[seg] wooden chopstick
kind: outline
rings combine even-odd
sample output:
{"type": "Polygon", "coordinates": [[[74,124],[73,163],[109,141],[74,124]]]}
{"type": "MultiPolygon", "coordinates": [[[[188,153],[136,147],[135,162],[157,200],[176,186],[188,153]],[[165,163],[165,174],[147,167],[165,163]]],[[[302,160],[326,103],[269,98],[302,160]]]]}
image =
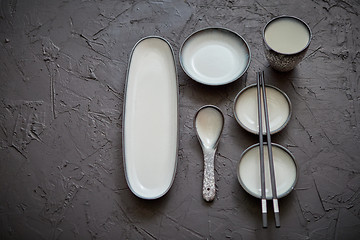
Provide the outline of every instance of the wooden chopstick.
{"type": "Polygon", "coordinates": [[[267,203],[266,199],[265,178],[265,173],[264,160],[263,141],[262,120],[262,114],[260,86],[260,72],[257,72],[256,76],[257,78],[257,91],[258,109],[258,113],[259,133],[259,145],[260,165],[261,186],[261,194],[262,218],[263,228],[267,228],[267,203]]]}
{"type": "Polygon", "coordinates": [[[265,122],[266,128],[267,141],[268,151],[269,163],[271,182],[272,194],[273,206],[275,218],[275,223],[276,227],[280,227],[280,221],[279,208],[277,195],[276,184],[274,168],[273,156],[272,152],[271,137],[270,131],[269,120],[267,102],[265,87],[264,78],[264,72],[262,71],[260,75],[260,81],[262,88],[262,92],[264,103],[265,122]]]}

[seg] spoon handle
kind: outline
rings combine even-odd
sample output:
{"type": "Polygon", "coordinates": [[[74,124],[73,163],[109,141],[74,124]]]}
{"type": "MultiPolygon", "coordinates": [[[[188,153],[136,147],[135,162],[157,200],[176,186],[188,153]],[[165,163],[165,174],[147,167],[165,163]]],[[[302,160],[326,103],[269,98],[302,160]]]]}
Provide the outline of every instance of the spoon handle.
{"type": "Polygon", "coordinates": [[[215,186],[214,166],[214,162],[216,149],[203,149],[204,155],[204,168],[203,189],[203,199],[208,202],[213,200],[215,197],[215,191],[216,193],[215,186]]]}

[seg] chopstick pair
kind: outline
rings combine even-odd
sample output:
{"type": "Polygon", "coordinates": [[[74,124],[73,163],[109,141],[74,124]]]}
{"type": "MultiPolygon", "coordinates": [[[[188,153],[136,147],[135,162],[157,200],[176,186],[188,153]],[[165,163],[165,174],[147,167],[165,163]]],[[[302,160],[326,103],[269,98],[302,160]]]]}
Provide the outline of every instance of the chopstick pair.
{"type": "Polygon", "coordinates": [[[275,219],[275,223],[276,227],[280,227],[280,221],[278,201],[276,187],[272,149],[271,140],[268,111],[266,93],[265,88],[264,71],[260,72],[257,72],[256,76],[257,78],[257,89],[258,111],[259,135],[259,143],[260,165],[261,187],[261,197],[262,215],[263,227],[266,228],[268,224],[267,223],[267,206],[265,182],[264,149],[263,137],[262,122],[262,114],[261,91],[262,93],[264,107],[265,123],[267,139],[268,153],[271,184],[272,193],[273,207],[275,219]]]}

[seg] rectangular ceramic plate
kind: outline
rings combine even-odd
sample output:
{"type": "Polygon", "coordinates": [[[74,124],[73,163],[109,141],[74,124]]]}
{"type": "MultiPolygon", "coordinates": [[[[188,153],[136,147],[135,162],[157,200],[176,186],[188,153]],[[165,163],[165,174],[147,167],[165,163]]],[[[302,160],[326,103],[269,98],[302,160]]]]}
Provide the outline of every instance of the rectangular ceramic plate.
{"type": "Polygon", "coordinates": [[[125,173],[128,186],[135,195],[141,198],[148,199],[153,199],[161,197],[168,191],[172,184],[176,170],[178,145],[178,89],[176,69],[173,52],[171,46],[165,39],[158,37],[146,37],[138,42],[134,47],[129,62],[126,86],[125,91],[125,99],[123,119],[123,152],[125,173]]]}

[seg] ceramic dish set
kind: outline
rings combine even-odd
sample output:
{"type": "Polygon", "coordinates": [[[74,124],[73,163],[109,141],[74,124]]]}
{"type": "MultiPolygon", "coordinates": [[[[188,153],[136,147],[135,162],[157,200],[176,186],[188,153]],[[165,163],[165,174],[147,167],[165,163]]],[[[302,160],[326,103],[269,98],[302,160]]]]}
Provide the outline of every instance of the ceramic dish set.
{"type": "MultiPolygon", "coordinates": [[[[178,155],[179,133],[179,113],[178,106],[179,91],[174,53],[169,42],[162,37],[150,36],[137,41],[131,53],[127,73],[123,111],[123,157],[126,180],[129,187],[136,196],[145,199],[155,199],[161,197],[170,189],[175,176],[178,155]]],[[[231,30],[223,28],[206,28],[192,34],[185,40],[180,49],[179,56],[180,64],[184,72],[192,79],[202,84],[216,86],[230,83],[240,78],[247,70],[250,64],[251,56],[250,48],[244,38],[231,30]]],[[[311,33],[306,23],[294,17],[283,16],[274,19],[267,24],[263,31],[265,51],[265,55],[272,67],[278,70],[290,70],[301,60],[309,45],[311,33]],[[283,19],[302,24],[308,29],[308,42],[297,51],[279,50],[271,45],[271,41],[276,43],[281,40],[271,40],[271,33],[268,39],[266,28],[275,28],[275,36],[277,24],[289,24],[283,19]]],[[[198,110],[194,118],[194,127],[204,153],[204,167],[203,198],[207,201],[213,200],[215,196],[214,161],[216,149],[224,126],[224,117],[220,109],[211,105],[206,105],[198,110]]],[[[293,189],[298,177],[296,163],[292,154],[283,146],[276,144],[272,144],[276,180],[277,198],[285,197],[293,189]]],[[[234,100],[233,111],[236,121],[246,130],[254,134],[259,134],[259,128],[257,106],[257,92],[256,85],[249,85],[238,93],[234,100]]],[[[259,162],[259,143],[246,149],[241,156],[236,169],[237,177],[242,187],[250,194],[255,197],[260,198],[261,192],[259,162]]],[[[290,100],[284,92],[274,86],[266,85],[267,102],[269,117],[270,133],[274,134],[282,130],[287,124],[291,118],[292,108],[290,100]]],[[[265,154],[266,199],[271,199],[271,187],[268,166],[266,162],[268,156],[265,154]]]]}

